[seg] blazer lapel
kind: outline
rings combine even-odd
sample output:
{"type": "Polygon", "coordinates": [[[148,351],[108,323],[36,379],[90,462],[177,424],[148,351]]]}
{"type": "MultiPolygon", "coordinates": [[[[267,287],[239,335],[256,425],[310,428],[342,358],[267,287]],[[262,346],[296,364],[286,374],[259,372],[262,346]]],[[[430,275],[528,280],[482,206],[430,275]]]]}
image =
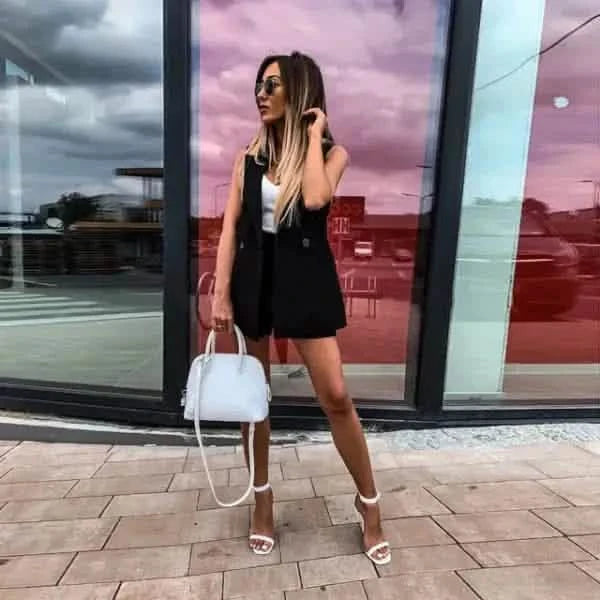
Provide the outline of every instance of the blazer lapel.
{"type": "Polygon", "coordinates": [[[244,200],[248,205],[250,215],[259,247],[262,247],[262,178],[266,170],[266,165],[258,165],[253,156],[246,156],[244,190],[244,200]]]}

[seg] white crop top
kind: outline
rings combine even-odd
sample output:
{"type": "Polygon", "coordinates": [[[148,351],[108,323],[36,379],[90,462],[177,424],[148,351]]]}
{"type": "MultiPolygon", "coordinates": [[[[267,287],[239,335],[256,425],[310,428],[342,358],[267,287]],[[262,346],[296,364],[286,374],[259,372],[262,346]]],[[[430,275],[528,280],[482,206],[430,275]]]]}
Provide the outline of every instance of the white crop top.
{"type": "Polygon", "coordinates": [[[262,179],[262,184],[261,188],[262,192],[262,230],[271,233],[275,233],[277,229],[274,220],[274,212],[275,204],[279,191],[279,186],[271,182],[265,174],[262,179]]]}

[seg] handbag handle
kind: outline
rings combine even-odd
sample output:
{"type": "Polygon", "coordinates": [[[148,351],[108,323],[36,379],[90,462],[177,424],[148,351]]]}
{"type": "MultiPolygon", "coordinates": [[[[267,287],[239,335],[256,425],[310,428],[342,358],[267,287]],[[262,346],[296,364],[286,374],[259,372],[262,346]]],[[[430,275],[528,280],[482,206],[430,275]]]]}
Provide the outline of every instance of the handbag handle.
{"type": "MultiPolygon", "coordinates": [[[[233,328],[236,337],[238,349],[238,355],[243,355],[247,354],[247,349],[245,339],[239,327],[234,323],[233,328]]],[[[208,356],[215,353],[215,349],[216,333],[212,328],[207,338],[205,349],[205,355],[208,356]]]]}
{"type": "MultiPolygon", "coordinates": [[[[210,472],[202,441],[199,416],[200,412],[199,407],[202,377],[205,368],[209,365],[211,355],[214,354],[215,346],[215,333],[212,329],[208,337],[205,350],[205,355],[200,370],[198,381],[198,392],[196,395],[196,402],[194,406],[194,423],[196,435],[204,468],[206,473],[208,482],[213,496],[218,505],[224,508],[228,508],[236,506],[242,503],[249,495],[254,485],[255,470],[254,457],[254,441],[255,425],[252,421],[249,425],[248,455],[249,453],[249,481],[248,486],[244,494],[238,499],[229,503],[225,503],[218,498],[210,472]]],[[[240,329],[234,323],[234,329],[238,343],[238,356],[243,357],[247,352],[245,341],[240,329]]]]}

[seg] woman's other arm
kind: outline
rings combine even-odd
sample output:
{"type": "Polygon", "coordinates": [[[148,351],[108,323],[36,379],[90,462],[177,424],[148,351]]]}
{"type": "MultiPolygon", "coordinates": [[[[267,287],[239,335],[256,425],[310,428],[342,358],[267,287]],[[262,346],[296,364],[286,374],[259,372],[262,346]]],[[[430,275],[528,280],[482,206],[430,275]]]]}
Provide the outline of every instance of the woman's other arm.
{"type": "Polygon", "coordinates": [[[236,225],[241,213],[241,192],[240,169],[245,156],[244,151],[240,151],[234,162],[228,198],[225,209],[222,228],[219,240],[216,260],[215,279],[215,288],[212,312],[212,328],[219,329],[222,324],[227,331],[231,331],[233,324],[233,314],[230,293],[230,286],[233,263],[235,259],[236,225]]]}

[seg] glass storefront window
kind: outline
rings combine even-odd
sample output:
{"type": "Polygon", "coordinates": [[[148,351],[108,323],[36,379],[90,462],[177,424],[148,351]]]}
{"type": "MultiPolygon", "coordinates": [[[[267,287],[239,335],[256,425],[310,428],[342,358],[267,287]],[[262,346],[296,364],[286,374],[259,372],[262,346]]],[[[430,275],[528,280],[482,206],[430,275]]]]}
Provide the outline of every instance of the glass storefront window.
{"type": "Polygon", "coordinates": [[[532,0],[528,2],[483,0],[464,188],[445,389],[446,404],[488,401],[492,403],[562,401],[572,404],[579,399],[600,400],[600,73],[596,52],[600,27],[597,2],[593,0],[532,0]]]}
{"type": "Polygon", "coordinates": [[[162,0],[99,1],[46,3],[25,0],[2,4],[0,40],[0,379],[59,384],[64,387],[101,386],[162,391],[162,234],[163,212],[162,183],[163,110],[162,95],[162,0]]]}
{"type": "MultiPolygon", "coordinates": [[[[330,211],[329,237],[346,303],[348,326],[338,335],[351,394],[357,398],[403,400],[409,318],[419,215],[430,210],[433,188],[433,171],[450,4],[448,0],[421,2],[368,1],[356,4],[344,1],[288,3],[222,3],[198,0],[194,1],[193,154],[194,176],[191,206],[191,270],[199,300],[199,313],[192,339],[192,355],[203,345],[210,320],[211,297],[217,245],[234,156],[253,138],[259,123],[253,96],[254,76],[263,56],[299,50],[313,57],[320,65],[325,79],[329,119],[334,137],[349,150],[350,162],[330,211]]],[[[314,393],[293,345],[287,339],[272,343],[273,389],[277,396],[312,397],[314,393]]]]}

